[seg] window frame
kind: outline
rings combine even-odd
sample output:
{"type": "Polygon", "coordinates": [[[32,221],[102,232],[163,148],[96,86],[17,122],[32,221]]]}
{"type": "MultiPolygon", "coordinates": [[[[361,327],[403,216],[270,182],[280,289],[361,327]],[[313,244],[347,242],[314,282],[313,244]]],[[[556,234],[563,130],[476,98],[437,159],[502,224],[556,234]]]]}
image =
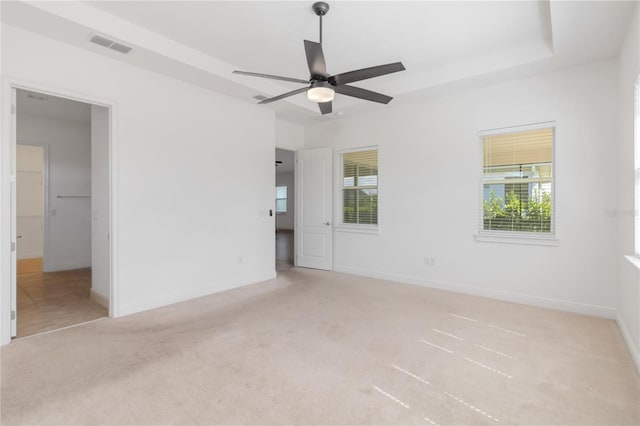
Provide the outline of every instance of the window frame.
{"type": "Polygon", "coordinates": [[[558,246],[556,223],[557,213],[558,212],[556,190],[556,121],[545,121],[536,123],[483,130],[478,132],[478,142],[480,146],[479,177],[478,230],[474,237],[475,241],[482,242],[539,245],[550,246],[558,246]],[[484,229],[484,210],[483,206],[484,198],[484,183],[483,179],[484,175],[483,168],[484,151],[483,138],[489,136],[512,133],[516,133],[540,129],[552,129],[553,138],[552,143],[551,186],[551,200],[552,206],[550,232],[505,231],[499,230],[488,230],[484,229]]]}
{"type": "Polygon", "coordinates": [[[640,76],[639,74],[635,81],[634,88],[634,253],[636,258],[640,260],[640,76]]]}
{"type": "Polygon", "coordinates": [[[379,146],[375,145],[367,146],[340,150],[336,152],[336,163],[339,165],[336,168],[336,185],[337,189],[336,193],[335,212],[335,216],[337,219],[335,228],[337,232],[348,232],[374,234],[379,234],[381,218],[379,206],[380,196],[380,151],[379,146]],[[377,224],[370,224],[344,223],[343,201],[344,165],[344,154],[365,151],[371,151],[373,150],[377,151],[377,185],[376,185],[378,201],[377,212],[377,224]]]}
{"type": "Polygon", "coordinates": [[[634,240],[633,255],[625,255],[624,257],[637,268],[640,269],[640,76],[639,74],[634,83],[633,92],[634,103],[633,107],[634,113],[634,132],[633,136],[634,142],[634,175],[633,179],[634,199],[633,219],[634,235],[634,240]]]}
{"type": "Polygon", "coordinates": [[[286,185],[276,185],[276,190],[275,207],[276,215],[286,215],[288,211],[288,186],[286,185]],[[278,188],[281,188],[279,187],[283,187],[285,188],[286,196],[285,198],[278,198],[278,188]],[[283,211],[278,211],[278,200],[285,200],[285,210],[283,211]]]}

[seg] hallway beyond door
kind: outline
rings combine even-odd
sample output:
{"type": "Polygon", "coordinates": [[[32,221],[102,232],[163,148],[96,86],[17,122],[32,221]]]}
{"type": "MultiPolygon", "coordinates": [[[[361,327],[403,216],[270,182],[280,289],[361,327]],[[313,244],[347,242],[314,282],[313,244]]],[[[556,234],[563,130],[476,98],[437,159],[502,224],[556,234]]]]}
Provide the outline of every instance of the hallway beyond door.
{"type": "Polygon", "coordinates": [[[21,275],[17,277],[18,292],[17,297],[18,313],[19,317],[17,333],[18,338],[53,330],[86,322],[108,316],[108,309],[89,299],[91,284],[91,268],[80,269],[45,273],[37,273],[21,275]]]}

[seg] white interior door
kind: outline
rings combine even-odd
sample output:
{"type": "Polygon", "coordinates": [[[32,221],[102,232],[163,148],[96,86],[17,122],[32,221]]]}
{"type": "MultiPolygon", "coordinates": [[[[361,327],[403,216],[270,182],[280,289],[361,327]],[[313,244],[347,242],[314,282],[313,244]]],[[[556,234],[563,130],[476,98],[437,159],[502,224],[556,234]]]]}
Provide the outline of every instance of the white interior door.
{"type": "Polygon", "coordinates": [[[301,150],[297,152],[296,175],[297,226],[296,233],[297,242],[296,247],[296,266],[328,270],[332,269],[332,162],[332,148],[320,148],[318,149],[301,150]]]}

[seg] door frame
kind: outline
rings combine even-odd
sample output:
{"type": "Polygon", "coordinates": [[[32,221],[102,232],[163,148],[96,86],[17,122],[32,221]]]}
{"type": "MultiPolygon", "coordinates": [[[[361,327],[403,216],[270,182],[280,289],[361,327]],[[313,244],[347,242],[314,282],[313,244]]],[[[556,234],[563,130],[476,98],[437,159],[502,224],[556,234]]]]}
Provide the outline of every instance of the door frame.
{"type": "Polygon", "coordinates": [[[13,136],[17,130],[14,126],[14,114],[16,114],[13,94],[18,89],[31,91],[103,107],[109,111],[108,159],[109,183],[109,242],[110,272],[109,317],[119,317],[118,289],[118,266],[116,249],[118,240],[117,225],[117,183],[115,171],[117,170],[117,145],[116,141],[117,129],[117,107],[115,101],[97,96],[81,93],[3,76],[1,90],[3,102],[0,106],[1,115],[0,119],[2,131],[0,138],[3,142],[0,145],[0,196],[2,203],[0,214],[0,234],[1,238],[0,251],[0,325],[0,346],[9,343],[14,334],[12,329],[16,322],[11,320],[12,312],[16,307],[14,298],[16,289],[15,276],[16,271],[15,252],[10,248],[16,239],[15,233],[16,219],[15,215],[16,169],[16,160],[15,156],[17,141],[13,136]]]}
{"type": "MultiPolygon", "coordinates": [[[[297,200],[297,184],[296,180],[297,172],[297,164],[298,148],[294,148],[287,146],[280,146],[276,145],[274,149],[274,154],[278,148],[279,149],[293,153],[294,162],[293,173],[294,190],[293,192],[294,196],[297,200]]],[[[294,267],[297,266],[296,244],[297,244],[295,236],[297,232],[297,201],[295,201],[293,205],[293,229],[294,237],[293,241],[294,259],[293,263],[294,267]]],[[[274,230],[277,230],[277,213],[274,204],[274,230]]],[[[277,186],[277,171],[274,171],[274,178],[275,186],[277,186]]],[[[289,198],[289,190],[287,187],[287,198],[289,198]]],[[[276,253],[274,257],[278,257],[276,253]]],[[[275,166],[274,169],[278,169],[275,166]]],[[[278,272],[276,269],[276,274],[278,272]]]]}
{"type": "MultiPolygon", "coordinates": [[[[49,250],[49,216],[49,166],[50,144],[47,143],[33,142],[26,140],[16,140],[16,144],[43,148],[43,188],[43,243],[42,252],[43,265],[42,267],[44,273],[48,268],[48,258],[47,254],[49,250]]],[[[16,162],[17,160],[17,150],[16,152],[16,162]]],[[[17,256],[17,250],[16,252],[16,258],[17,256]]]]}

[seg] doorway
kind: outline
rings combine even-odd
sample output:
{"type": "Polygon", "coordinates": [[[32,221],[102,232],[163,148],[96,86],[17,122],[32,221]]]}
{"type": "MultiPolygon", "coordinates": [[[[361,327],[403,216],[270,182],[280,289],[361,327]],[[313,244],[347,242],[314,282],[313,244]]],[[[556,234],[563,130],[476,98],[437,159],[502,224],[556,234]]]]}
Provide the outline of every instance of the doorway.
{"type": "Polygon", "coordinates": [[[15,88],[13,93],[15,117],[13,123],[16,181],[13,197],[12,226],[16,236],[16,246],[11,286],[13,315],[12,336],[18,338],[79,324],[108,316],[110,304],[110,251],[109,236],[110,220],[109,197],[109,108],[45,93],[15,88]]]}
{"type": "Polygon", "coordinates": [[[276,148],[276,191],[275,210],[276,214],[275,218],[276,248],[276,272],[285,271],[295,266],[295,251],[294,247],[295,241],[294,229],[295,221],[295,152],[282,149],[276,148]]]}

